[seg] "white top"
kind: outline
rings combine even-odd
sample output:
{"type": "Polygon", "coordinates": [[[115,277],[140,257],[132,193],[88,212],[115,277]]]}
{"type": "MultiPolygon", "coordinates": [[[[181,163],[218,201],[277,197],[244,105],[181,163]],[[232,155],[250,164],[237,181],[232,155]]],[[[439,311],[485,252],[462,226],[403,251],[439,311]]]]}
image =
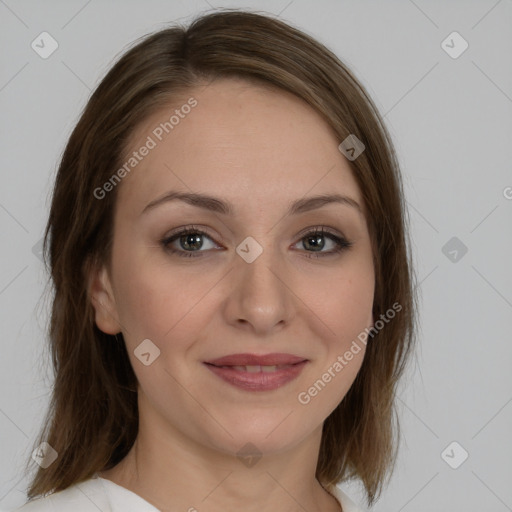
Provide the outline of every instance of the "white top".
{"type": "MultiPolygon", "coordinates": [[[[74,484],[66,489],[28,502],[24,505],[12,512],[102,512],[160,512],[157,508],[135,493],[109,480],[96,476],[78,484],[74,484]]],[[[350,498],[337,487],[335,495],[341,505],[344,512],[362,512],[350,498]]]]}

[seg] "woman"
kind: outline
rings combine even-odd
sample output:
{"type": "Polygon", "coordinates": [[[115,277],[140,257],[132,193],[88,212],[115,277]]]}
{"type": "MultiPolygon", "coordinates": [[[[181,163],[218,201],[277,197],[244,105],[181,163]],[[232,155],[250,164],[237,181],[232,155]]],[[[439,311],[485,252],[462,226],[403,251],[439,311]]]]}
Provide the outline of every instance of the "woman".
{"type": "Polygon", "coordinates": [[[119,59],[94,92],[68,142],[58,172],[44,243],[55,291],[50,331],[55,377],[52,402],[33,457],[39,466],[27,494],[33,500],[19,509],[25,512],[49,510],[205,510],[355,511],[359,509],[336,484],[354,477],[361,479],[371,506],[391,473],[396,454],[394,411],[395,389],[413,347],[415,302],[401,178],[390,138],[373,103],[349,70],[326,48],[307,35],[272,17],[238,11],[224,11],[202,16],[187,28],[173,27],[146,37],[119,59]]]}

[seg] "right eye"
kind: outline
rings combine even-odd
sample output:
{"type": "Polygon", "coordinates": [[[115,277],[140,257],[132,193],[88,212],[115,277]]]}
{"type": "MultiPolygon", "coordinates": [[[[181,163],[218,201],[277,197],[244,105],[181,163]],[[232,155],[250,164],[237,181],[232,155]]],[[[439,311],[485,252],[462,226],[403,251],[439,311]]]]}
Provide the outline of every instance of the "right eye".
{"type": "MultiPolygon", "coordinates": [[[[204,244],[202,238],[206,237],[210,240],[213,240],[206,232],[193,226],[190,226],[182,229],[165,238],[160,241],[165,250],[180,257],[200,257],[202,252],[207,252],[199,250],[204,248],[204,244]],[[180,247],[178,248],[171,246],[176,243],[180,247]],[[200,254],[193,254],[196,252],[200,254]]],[[[210,250],[214,247],[211,247],[206,250],[210,250]]]]}

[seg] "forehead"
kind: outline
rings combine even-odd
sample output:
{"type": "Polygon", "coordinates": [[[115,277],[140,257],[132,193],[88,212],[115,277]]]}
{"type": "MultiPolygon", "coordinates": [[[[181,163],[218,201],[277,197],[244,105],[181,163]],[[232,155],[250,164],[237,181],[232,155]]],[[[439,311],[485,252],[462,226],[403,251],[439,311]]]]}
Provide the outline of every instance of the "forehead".
{"type": "Polygon", "coordinates": [[[253,84],[240,79],[220,79],[209,84],[192,88],[168,106],[160,109],[145,120],[135,131],[131,138],[125,160],[144,145],[153,146],[123,181],[119,200],[128,201],[139,210],[146,204],[169,189],[205,193],[224,197],[235,203],[256,201],[271,208],[283,202],[288,203],[307,194],[337,192],[349,195],[361,204],[361,194],[348,162],[338,149],[339,142],[333,130],[315,110],[300,99],[285,91],[253,84]],[[191,109],[183,106],[195,104],[191,109]]]}

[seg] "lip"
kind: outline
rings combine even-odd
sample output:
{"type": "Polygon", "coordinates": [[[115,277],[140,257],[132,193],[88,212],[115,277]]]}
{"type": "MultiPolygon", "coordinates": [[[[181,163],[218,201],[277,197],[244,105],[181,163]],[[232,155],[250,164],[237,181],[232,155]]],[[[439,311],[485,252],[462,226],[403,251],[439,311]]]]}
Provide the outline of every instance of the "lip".
{"type": "Polygon", "coordinates": [[[202,363],[211,371],[226,382],[240,389],[248,391],[270,391],[281,387],[297,378],[309,361],[301,357],[289,354],[276,353],[258,356],[260,355],[250,354],[235,354],[202,363]],[[274,366],[278,367],[269,372],[253,368],[259,366],[274,366]],[[239,368],[241,366],[252,366],[251,371],[239,368]]]}
{"type": "Polygon", "coordinates": [[[247,353],[229,355],[205,362],[217,366],[242,366],[253,365],[266,366],[289,365],[299,363],[306,360],[306,358],[286,353],[272,353],[264,355],[260,355],[247,353]]]}

